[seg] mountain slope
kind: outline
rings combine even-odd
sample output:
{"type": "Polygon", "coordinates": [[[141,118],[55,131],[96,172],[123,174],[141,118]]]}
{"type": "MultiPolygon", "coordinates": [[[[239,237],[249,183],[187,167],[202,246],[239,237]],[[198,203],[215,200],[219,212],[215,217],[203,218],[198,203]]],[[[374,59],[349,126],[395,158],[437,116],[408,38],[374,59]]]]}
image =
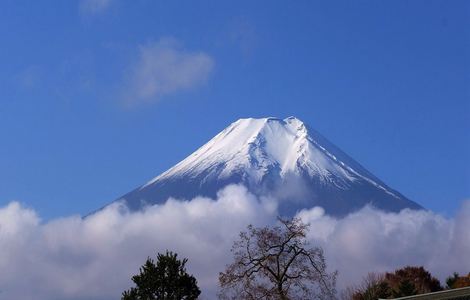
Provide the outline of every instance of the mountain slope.
{"type": "Polygon", "coordinates": [[[147,204],[164,203],[169,197],[190,199],[198,195],[216,197],[216,192],[228,184],[243,184],[253,193],[260,196],[271,196],[280,200],[280,210],[282,214],[291,215],[300,209],[320,205],[331,215],[343,215],[369,204],[388,211],[398,211],[404,208],[420,209],[421,207],[388,186],[319,134],[294,117],[282,120],[276,118],[248,119],[241,119],[233,123],[196,151],[181,162],[142,186],[121,197],[131,209],[138,209],[147,204]]]}

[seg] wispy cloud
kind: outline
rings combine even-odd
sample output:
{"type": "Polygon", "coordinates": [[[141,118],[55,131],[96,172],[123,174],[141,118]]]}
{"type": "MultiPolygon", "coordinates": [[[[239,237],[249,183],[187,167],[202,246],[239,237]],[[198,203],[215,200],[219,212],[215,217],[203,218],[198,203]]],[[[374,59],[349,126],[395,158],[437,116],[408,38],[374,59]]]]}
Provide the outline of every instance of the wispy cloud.
{"type": "Polygon", "coordinates": [[[245,58],[250,58],[253,54],[257,46],[258,38],[255,28],[252,22],[245,18],[240,17],[234,20],[231,25],[230,38],[231,42],[237,45],[245,58]]]}
{"type": "MultiPolygon", "coordinates": [[[[130,277],[136,273],[147,257],[167,249],[175,251],[181,256],[189,258],[188,271],[196,276],[203,291],[203,299],[214,299],[217,288],[217,275],[231,259],[230,248],[238,233],[251,223],[257,226],[275,223],[277,212],[275,199],[260,199],[251,194],[242,186],[229,186],[219,192],[217,199],[198,197],[189,201],[168,200],[164,205],[152,206],[141,212],[129,212],[123,205],[115,204],[85,219],[78,216],[62,218],[43,223],[35,212],[14,202],[0,209],[0,289],[5,299],[48,299],[77,300],[94,299],[99,300],[119,298],[121,292],[131,286],[130,277]]],[[[356,282],[369,271],[391,270],[406,264],[422,264],[441,279],[455,271],[463,273],[470,269],[470,261],[461,259],[470,252],[470,238],[467,233],[470,226],[470,202],[465,202],[457,218],[447,219],[431,212],[405,210],[400,213],[386,213],[367,207],[342,219],[337,219],[325,216],[321,207],[303,211],[298,215],[312,225],[308,239],[324,248],[329,269],[339,269],[339,286],[356,282]]]]}
{"type": "Polygon", "coordinates": [[[182,48],[181,44],[177,40],[170,38],[165,38],[155,42],[151,42],[140,46],[137,60],[131,67],[126,80],[124,96],[126,104],[134,104],[159,101],[165,96],[181,91],[193,88],[206,82],[214,66],[214,62],[213,58],[204,52],[190,51],[182,48]]]}
{"type": "Polygon", "coordinates": [[[42,78],[44,77],[44,73],[41,67],[40,67],[36,65],[32,65],[24,69],[15,76],[14,77],[15,82],[22,88],[27,90],[31,90],[37,87],[41,84],[42,78]]]}
{"type": "Polygon", "coordinates": [[[80,10],[82,13],[93,14],[101,13],[102,12],[109,8],[113,1],[116,1],[114,0],[80,0],[80,10]]]}

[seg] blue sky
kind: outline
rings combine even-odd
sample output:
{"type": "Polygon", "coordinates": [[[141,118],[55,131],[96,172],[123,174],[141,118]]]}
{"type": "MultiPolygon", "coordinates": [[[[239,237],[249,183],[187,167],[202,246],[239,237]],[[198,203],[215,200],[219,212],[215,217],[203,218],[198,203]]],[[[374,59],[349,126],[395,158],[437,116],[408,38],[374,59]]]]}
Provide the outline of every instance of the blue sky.
{"type": "Polygon", "coordinates": [[[175,164],[232,122],[241,117],[296,116],[320,132],[385,182],[411,199],[436,212],[453,215],[463,200],[470,198],[470,3],[466,1],[275,1],[199,2],[134,0],[28,1],[14,0],[0,3],[0,92],[0,206],[16,199],[34,208],[46,219],[71,214],[85,214],[113,200],[175,164]]]}

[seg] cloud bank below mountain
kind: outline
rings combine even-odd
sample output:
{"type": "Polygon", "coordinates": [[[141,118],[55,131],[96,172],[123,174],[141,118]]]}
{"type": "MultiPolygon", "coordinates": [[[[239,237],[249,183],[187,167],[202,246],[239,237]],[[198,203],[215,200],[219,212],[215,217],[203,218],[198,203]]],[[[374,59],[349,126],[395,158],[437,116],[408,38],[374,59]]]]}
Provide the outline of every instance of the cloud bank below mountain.
{"type": "MultiPolygon", "coordinates": [[[[153,256],[168,249],[177,252],[180,256],[189,258],[188,271],[195,275],[202,290],[204,299],[213,299],[217,289],[217,275],[231,259],[230,247],[239,234],[250,223],[258,226],[275,223],[277,214],[276,199],[255,197],[242,186],[228,186],[220,191],[216,199],[198,197],[188,201],[168,200],[165,204],[150,206],[139,212],[130,212],[124,205],[117,203],[85,219],[75,216],[56,219],[43,223],[35,211],[13,202],[0,209],[0,288],[2,297],[20,299],[92,299],[101,300],[121,297],[120,293],[132,285],[130,278],[135,274],[148,256],[153,256]]],[[[354,283],[370,271],[388,271],[408,264],[424,266],[441,279],[455,271],[463,273],[470,271],[470,261],[461,259],[470,252],[470,237],[467,230],[470,226],[470,201],[466,201],[454,219],[445,218],[432,212],[404,210],[399,213],[387,213],[368,207],[340,219],[325,215],[322,208],[318,207],[302,211],[297,215],[312,225],[308,237],[314,244],[324,247],[329,270],[339,269],[338,288],[354,283]]]]}

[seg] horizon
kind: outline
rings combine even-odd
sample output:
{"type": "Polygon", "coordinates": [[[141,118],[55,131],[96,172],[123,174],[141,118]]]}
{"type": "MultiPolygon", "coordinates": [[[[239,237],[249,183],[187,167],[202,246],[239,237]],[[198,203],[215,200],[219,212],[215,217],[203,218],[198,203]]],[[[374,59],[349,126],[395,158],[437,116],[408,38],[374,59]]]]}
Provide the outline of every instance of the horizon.
{"type": "Polygon", "coordinates": [[[384,181],[409,198],[436,212],[450,216],[455,214],[460,202],[470,198],[470,145],[468,116],[469,112],[468,2],[458,1],[448,4],[438,1],[418,1],[411,3],[358,4],[306,2],[293,6],[244,2],[237,6],[203,2],[194,7],[139,1],[131,4],[120,0],[104,1],[97,5],[91,0],[81,0],[51,5],[4,3],[0,14],[4,41],[0,87],[4,96],[1,106],[0,132],[4,145],[0,151],[0,205],[16,200],[36,209],[47,219],[72,214],[83,214],[113,199],[171,167],[239,117],[284,116],[295,115],[314,128],[384,181]],[[166,72],[175,66],[159,60],[160,55],[171,55],[178,60],[179,73],[158,76],[153,69],[159,64],[166,72]],[[297,16],[286,23],[280,21],[285,16],[297,16]],[[169,81],[184,75],[184,80],[169,81]],[[164,84],[159,91],[155,83],[164,84]]]}
{"type": "MultiPolygon", "coordinates": [[[[187,155],[167,168],[162,170],[161,172],[149,178],[144,179],[140,183],[136,183],[133,187],[130,187],[119,195],[115,195],[113,199],[108,199],[101,203],[99,201],[95,201],[99,207],[106,205],[111,202],[119,199],[119,197],[136,188],[140,187],[153,178],[157,177],[170,169],[178,163],[188,157],[193,153],[216,135],[221,132],[231,124],[240,120],[249,119],[269,119],[284,120],[288,118],[295,118],[303,122],[301,119],[293,115],[284,118],[276,116],[262,117],[241,117],[231,122],[229,122],[227,126],[214,134],[214,136],[208,138],[200,145],[196,147],[192,150],[188,150],[187,155]]],[[[443,214],[448,217],[455,215],[459,206],[462,201],[456,199],[452,205],[453,206],[451,211],[447,210],[438,210],[427,207],[425,203],[420,202],[410,198],[406,194],[405,197],[406,197],[422,206],[426,209],[439,213],[443,214]]],[[[88,215],[91,211],[95,211],[98,207],[91,207],[90,211],[73,212],[69,212],[68,215],[80,214],[81,215],[88,215]]],[[[41,211],[41,206],[37,207],[29,205],[27,201],[20,201],[20,202],[27,206],[29,206],[37,211],[41,211]]],[[[396,190],[401,193],[401,191],[395,187],[390,185],[387,181],[383,180],[385,184],[396,190]]],[[[374,171],[369,170],[365,167],[361,161],[355,161],[358,163],[369,171],[374,175],[374,171]]],[[[19,200],[14,198],[6,202],[7,203],[13,201],[17,201],[19,200]]],[[[321,134],[328,140],[331,141],[328,137],[319,132],[321,134]]],[[[54,215],[49,218],[59,217],[54,215]]],[[[309,124],[305,124],[315,130],[315,128],[312,128],[309,124]]],[[[467,197],[463,197],[462,200],[469,198],[467,197]]],[[[45,212],[46,217],[49,212],[45,212]]],[[[340,150],[344,150],[342,149],[338,146],[340,150]]],[[[377,177],[382,180],[379,176],[377,177]]],[[[345,153],[349,155],[346,151],[345,153]]],[[[356,159],[352,157],[354,160],[356,159]]],[[[48,217],[46,221],[49,219],[48,217]]]]}
{"type": "MultiPolygon", "coordinates": [[[[130,283],[130,279],[144,259],[166,248],[188,259],[188,269],[193,270],[205,295],[212,300],[217,290],[217,275],[228,262],[232,242],[247,225],[263,226],[274,225],[284,206],[294,210],[291,215],[313,225],[308,240],[324,249],[329,268],[340,270],[339,287],[344,288],[368,272],[386,272],[408,264],[424,266],[442,280],[453,272],[470,272],[470,262],[460,259],[470,251],[470,69],[470,0],[362,1],[237,2],[189,1],[110,0],[34,1],[20,0],[0,2],[0,92],[0,249],[0,265],[5,272],[0,277],[0,296],[21,299],[102,300],[117,297],[130,283]],[[279,161],[255,152],[254,164],[237,161],[225,179],[205,177],[207,169],[218,176],[225,169],[224,160],[198,173],[198,179],[148,190],[147,199],[136,192],[134,211],[129,203],[108,204],[175,166],[239,118],[263,118],[267,116],[283,119],[293,115],[367,170],[359,173],[326,151],[319,151],[307,142],[291,153],[303,153],[304,164],[287,160],[291,169],[308,178],[308,190],[302,180],[282,177],[279,161]],[[258,174],[273,174],[250,185],[248,173],[254,165],[258,174]],[[393,191],[425,208],[421,210],[401,209],[412,207],[393,191]],[[375,182],[371,177],[376,177],[394,192],[375,182]],[[337,204],[337,216],[327,210],[337,204]]],[[[224,153],[237,154],[239,149],[226,149],[224,153]]]]}

